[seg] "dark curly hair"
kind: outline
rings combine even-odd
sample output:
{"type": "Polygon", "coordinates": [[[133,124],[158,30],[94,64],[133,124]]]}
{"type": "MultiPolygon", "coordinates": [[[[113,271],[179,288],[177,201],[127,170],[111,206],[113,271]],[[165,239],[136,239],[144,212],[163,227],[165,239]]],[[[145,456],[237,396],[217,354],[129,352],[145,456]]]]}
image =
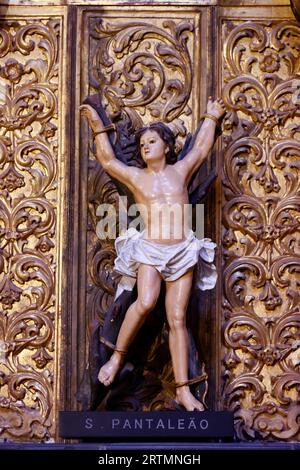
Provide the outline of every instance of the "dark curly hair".
{"type": "Polygon", "coordinates": [[[166,164],[173,164],[177,162],[177,157],[175,151],[175,138],[173,133],[165,123],[159,122],[152,122],[149,126],[141,128],[136,131],[135,136],[137,147],[138,154],[137,156],[139,160],[143,161],[144,168],[146,165],[142,158],[140,150],[140,141],[143,134],[147,131],[156,131],[157,133],[168,147],[170,149],[166,155],[166,164]]]}

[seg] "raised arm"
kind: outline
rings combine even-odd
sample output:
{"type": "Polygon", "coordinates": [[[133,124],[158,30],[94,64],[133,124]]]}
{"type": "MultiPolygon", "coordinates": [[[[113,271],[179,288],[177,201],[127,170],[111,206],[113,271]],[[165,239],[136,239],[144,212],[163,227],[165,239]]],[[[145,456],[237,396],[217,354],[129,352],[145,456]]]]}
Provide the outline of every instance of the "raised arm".
{"type": "Polygon", "coordinates": [[[132,192],[135,188],[137,179],[138,180],[140,170],[137,168],[127,166],[116,158],[114,151],[111,145],[106,132],[101,132],[104,128],[102,120],[94,108],[89,105],[82,105],[80,108],[82,115],[86,117],[95,136],[96,150],[96,157],[104,169],[109,175],[125,184],[132,192]]]}
{"type": "Polygon", "coordinates": [[[207,106],[207,110],[204,121],[194,143],[193,147],[183,159],[176,163],[179,172],[185,176],[187,184],[193,173],[198,169],[209,153],[213,145],[216,127],[218,120],[222,117],[226,110],[222,99],[218,99],[213,102],[210,96],[207,106]]]}

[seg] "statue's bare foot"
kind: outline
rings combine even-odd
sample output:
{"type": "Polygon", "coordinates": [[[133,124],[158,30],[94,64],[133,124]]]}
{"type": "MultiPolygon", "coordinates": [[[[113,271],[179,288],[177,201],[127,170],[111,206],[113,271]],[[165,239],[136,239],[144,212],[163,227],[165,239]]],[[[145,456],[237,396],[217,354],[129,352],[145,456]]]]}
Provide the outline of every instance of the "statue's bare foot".
{"type": "Polygon", "coordinates": [[[184,386],[182,387],[178,387],[176,393],[176,401],[181,405],[188,411],[192,411],[196,410],[199,411],[203,411],[205,410],[204,405],[193,396],[188,386],[184,386]]]}
{"type": "Polygon", "coordinates": [[[122,358],[116,353],[114,353],[109,360],[109,361],[104,364],[100,369],[98,375],[98,380],[106,386],[109,386],[113,381],[117,373],[120,368],[122,362],[122,358]]]}

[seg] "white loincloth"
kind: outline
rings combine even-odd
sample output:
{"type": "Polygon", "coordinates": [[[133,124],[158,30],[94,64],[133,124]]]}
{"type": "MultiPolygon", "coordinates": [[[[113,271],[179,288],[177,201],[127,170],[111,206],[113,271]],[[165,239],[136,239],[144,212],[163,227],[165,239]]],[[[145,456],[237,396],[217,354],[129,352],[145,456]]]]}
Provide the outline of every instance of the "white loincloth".
{"type": "Polygon", "coordinates": [[[116,239],[115,244],[117,255],[114,266],[116,271],[122,275],[116,292],[115,299],[125,290],[132,290],[135,284],[138,270],[141,263],[155,267],[165,281],[172,281],[176,280],[182,276],[192,267],[198,263],[197,268],[196,286],[201,290],[206,290],[214,288],[217,278],[217,273],[215,265],[213,263],[216,244],[207,238],[201,239],[197,239],[191,230],[187,239],[176,244],[168,245],[156,243],[143,238],[143,232],[139,232],[134,228],[129,228],[125,233],[116,239]]]}

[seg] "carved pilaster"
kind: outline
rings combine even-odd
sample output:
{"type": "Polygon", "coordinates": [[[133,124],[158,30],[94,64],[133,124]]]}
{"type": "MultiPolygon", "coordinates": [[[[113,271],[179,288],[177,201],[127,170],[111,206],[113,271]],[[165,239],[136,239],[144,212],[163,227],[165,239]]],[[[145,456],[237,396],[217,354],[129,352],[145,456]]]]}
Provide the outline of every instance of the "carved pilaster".
{"type": "Polygon", "coordinates": [[[300,26],[294,21],[240,21],[232,19],[222,22],[222,36],[224,48],[223,94],[230,111],[225,122],[223,236],[224,279],[223,324],[226,350],[223,357],[224,397],[223,403],[235,412],[237,435],[243,439],[265,438],[276,439],[299,439],[300,333],[299,276],[300,268],[299,230],[300,224],[299,164],[300,150],[299,102],[300,26]]]}
{"type": "Polygon", "coordinates": [[[0,437],[12,439],[48,439],[53,436],[54,366],[55,323],[57,307],[57,293],[55,288],[58,237],[57,220],[59,170],[58,165],[58,107],[59,87],[58,72],[61,23],[60,18],[43,19],[39,18],[9,16],[1,19],[0,36],[0,75],[1,79],[0,98],[0,437]]]}

